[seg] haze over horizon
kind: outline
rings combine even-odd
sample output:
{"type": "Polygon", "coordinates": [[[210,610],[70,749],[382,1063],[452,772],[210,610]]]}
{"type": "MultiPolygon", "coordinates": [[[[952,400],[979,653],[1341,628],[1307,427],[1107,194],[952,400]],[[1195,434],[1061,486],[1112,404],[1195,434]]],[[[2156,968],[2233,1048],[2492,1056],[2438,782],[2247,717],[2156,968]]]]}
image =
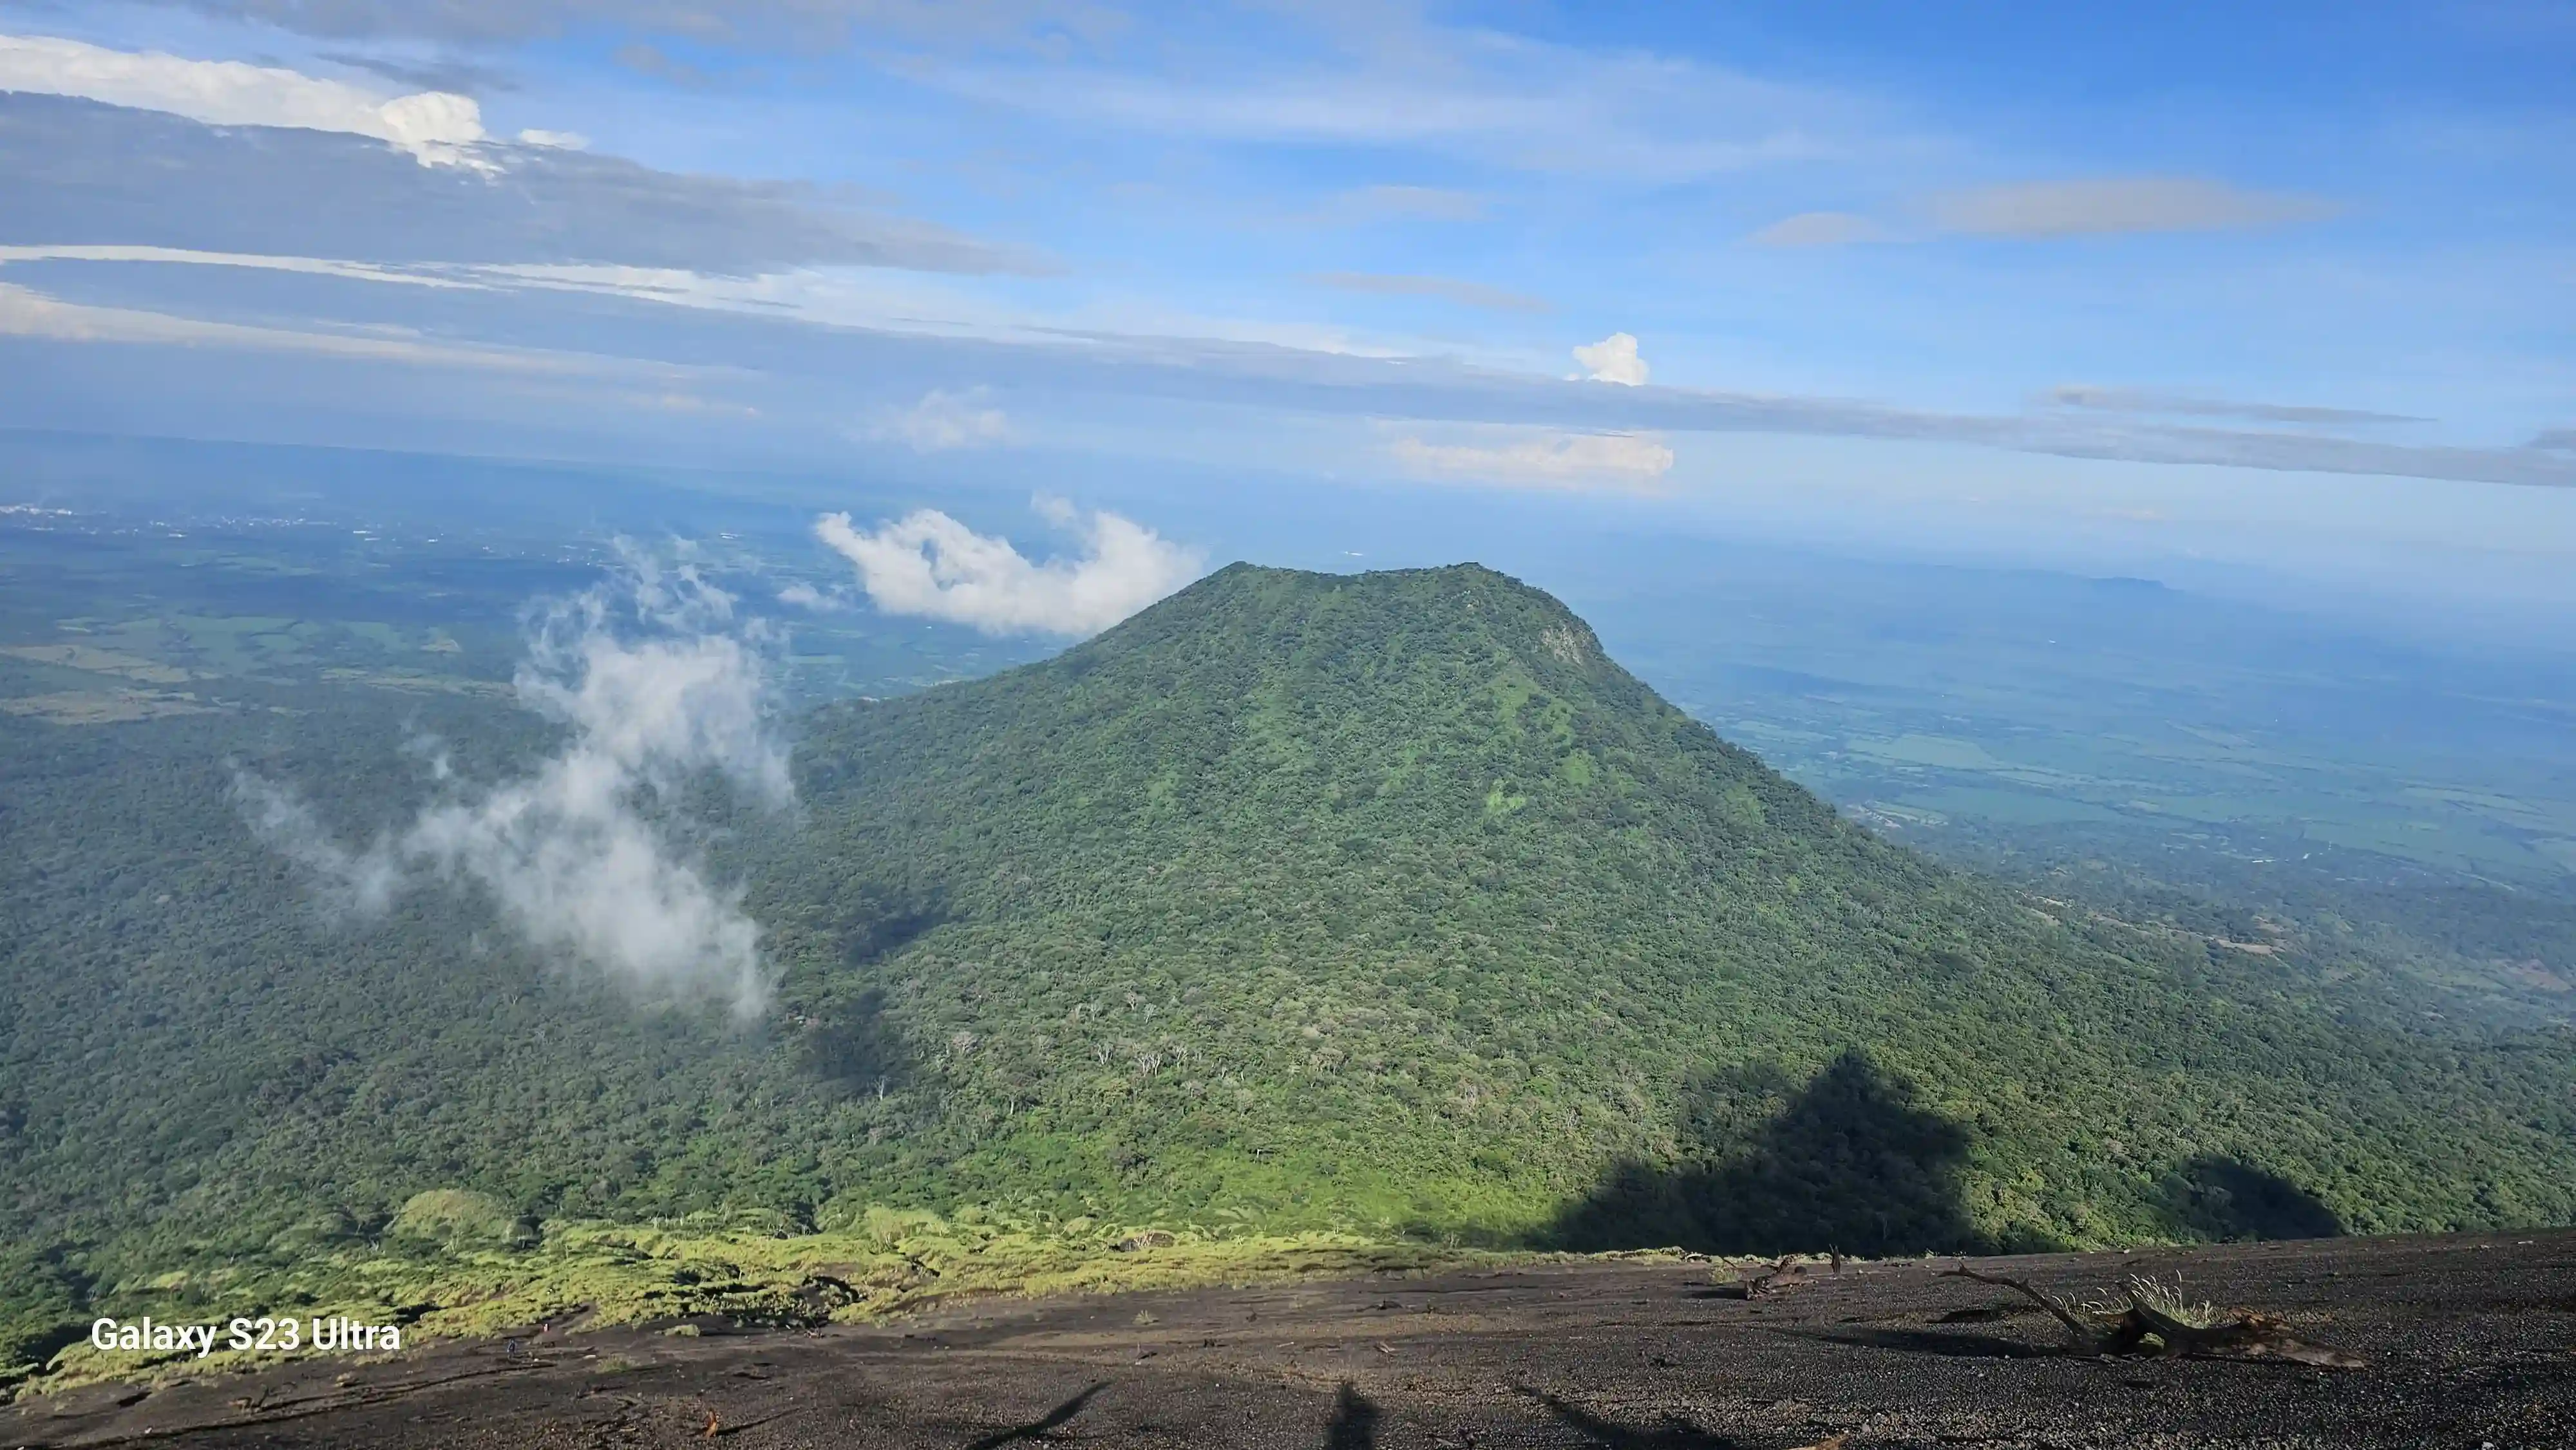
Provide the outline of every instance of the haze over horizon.
{"type": "Polygon", "coordinates": [[[2176,7],[2110,15],[1991,3],[1926,17],[1906,6],[1244,5],[1211,9],[1067,3],[301,3],[297,0],[0,1],[0,425],[743,469],[883,480],[919,496],[1049,492],[1219,553],[1326,513],[1351,520],[1340,553],[1455,559],[1494,507],[1563,528],[1799,542],[1838,550],[2235,585],[2316,608],[2487,621],[2540,640],[2576,589],[2576,415],[2568,163],[2576,10],[2558,4],[2176,7]]]}

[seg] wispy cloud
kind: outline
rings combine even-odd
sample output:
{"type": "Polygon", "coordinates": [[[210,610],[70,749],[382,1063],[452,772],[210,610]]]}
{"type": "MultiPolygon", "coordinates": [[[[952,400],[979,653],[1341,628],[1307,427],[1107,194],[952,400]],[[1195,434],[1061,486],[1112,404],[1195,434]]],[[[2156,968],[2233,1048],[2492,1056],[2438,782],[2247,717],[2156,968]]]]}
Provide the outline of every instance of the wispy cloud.
{"type": "Polygon", "coordinates": [[[522,703],[567,729],[565,745],[526,775],[485,786],[458,781],[443,759],[434,766],[442,796],[406,825],[355,851],[334,840],[292,788],[244,773],[236,785],[256,833],[315,877],[332,901],[363,913],[381,912],[398,893],[440,883],[482,892],[531,945],[596,969],[649,1003],[715,1001],[746,1020],[766,1010],[773,979],[759,949],[759,927],[742,911],[738,893],[716,886],[664,822],[681,792],[695,778],[713,771],[775,807],[792,801],[784,751],[771,732],[763,627],[735,616],[733,599],[684,563],[672,565],[631,549],[616,581],[543,609],[534,617],[516,686],[522,703]]]}
{"type": "Polygon", "coordinates": [[[1476,282],[1438,276],[1344,272],[1313,274],[1307,279],[1321,286],[1363,294],[1431,297],[1470,307],[1506,312],[1543,313],[1554,310],[1552,304],[1542,298],[1476,282]]]}
{"type": "Polygon", "coordinates": [[[1974,188],[1934,195],[1924,205],[1936,227],[1954,233],[2029,238],[2229,230],[2275,226],[2330,217],[2341,207],[2320,197],[2243,189],[2221,181],[2185,176],[2139,176],[2024,182],[1974,188]]]}
{"type": "Polygon", "coordinates": [[[488,140],[476,101],[463,95],[432,91],[385,98],[342,82],[312,77],[284,68],[191,59],[156,52],[128,53],[65,39],[0,35],[0,91],[56,95],[172,114],[211,125],[280,127],[344,133],[371,138],[407,153],[422,165],[452,165],[476,161],[475,149],[488,140]]]}
{"type": "Polygon", "coordinates": [[[1408,470],[1419,475],[1569,491],[1661,492],[1661,481],[1676,460],[1672,447],[1661,437],[1639,434],[1512,430],[1508,435],[1477,442],[1430,442],[1416,436],[1397,437],[1388,446],[1389,455],[1408,470]]]}
{"type": "Polygon", "coordinates": [[[281,272],[437,288],[473,288],[490,286],[464,273],[313,257],[241,254],[149,245],[56,245],[0,246],[0,266],[46,261],[119,262],[218,267],[281,272]]]}
{"type": "Polygon", "coordinates": [[[870,530],[856,529],[847,513],[825,515],[814,526],[816,537],[850,561],[871,601],[884,613],[961,622],[991,635],[1038,633],[1080,637],[1098,633],[1189,582],[1204,567],[1201,555],[1119,515],[1100,512],[1084,516],[1062,501],[1041,499],[1037,507],[1057,526],[1074,530],[1084,540],[1082,555],[1033,564],[1004,537],[981,535],[941,511],[923,509],[870,530]]]}
{"type": "MultiPolygon", "coordinates": [[[[884,269],[792,268],[749,275],[713,274],[684,268],[580,264],[379,263],[156,246],[0,245],[0,268],[16,262],[133,262],[257,270],[473,292],[559,293],[788,324],[772,342],[812,341],[818,327],[846,337],[875,333],[913,337],[982,338],[1017,346],[1107,352],[1145,342],[1158,349],[1164,334],[1138,332],[1139,327],[1170,327],[1193,344],[1264,345],[1300,352],[1397,358],[1419,350],[1396,339],[1362,339],[1341,326],[1127,309],[1031,310],[884,269]]],[[[524,305],[543,305],[533,294],[524,305]]]]}

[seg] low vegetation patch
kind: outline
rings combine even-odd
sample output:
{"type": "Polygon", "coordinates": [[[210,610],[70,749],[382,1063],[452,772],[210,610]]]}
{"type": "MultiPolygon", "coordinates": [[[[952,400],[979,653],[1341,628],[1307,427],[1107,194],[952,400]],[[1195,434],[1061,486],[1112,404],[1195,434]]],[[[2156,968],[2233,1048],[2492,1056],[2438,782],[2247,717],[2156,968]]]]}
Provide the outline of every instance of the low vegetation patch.
{"type": "MultiPolygon", "coordinates": [[[[1408,1274],[1536,1257],[1416,1244],[1391,1244],[1348,1233],[1240,1234],[1189,1226],[1149,1228],[1083,1219],[1038,1223],[967,1210],[952,1217],[868,1206],[834,1229],[803,1233],[709,1215],[648,1225],[566,1220],[535,1230],[483,1194],[444,1189],[416,1196],[379,1240],[316,1252],[291,1265],[161,1274],[118,1285],[98,1298],[97,1312],[126,1320],[226,1324],[235,1315],[290,1314],[402,1325],[406,1346],[434,1340],[491,1337],[545,1326],[560,1331],[630,1326],[788,1328],[877,1321],[973,1299],[1173,1289],[1372,1274],[1408,1274]]],[[[65,1318],[46,1357],[0,1370],[19,1393],[124,1377],[162,1377],[231,1369],[259,1358],[222,1347],[201,1359],[192,1350],[158,1358],[92,1348],[85,1318],[65,1318]]]]}

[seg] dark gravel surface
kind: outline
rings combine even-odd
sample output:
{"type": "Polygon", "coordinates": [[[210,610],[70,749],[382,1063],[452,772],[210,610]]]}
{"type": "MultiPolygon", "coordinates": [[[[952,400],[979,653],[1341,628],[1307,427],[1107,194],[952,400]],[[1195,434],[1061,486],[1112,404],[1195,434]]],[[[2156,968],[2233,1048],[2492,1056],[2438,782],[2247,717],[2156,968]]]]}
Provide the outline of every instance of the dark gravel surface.
{"type": "Polygon", "coordinates": [[[1844,1446],[2235,1446],[2576,1447],[2576,1231],[2316,1242],[1979,1261],[2065,1294],[2101,1293],[2132,1272],[2182,1278],[2190,1296],[2282,1315],[2301,1338],[2367,1357],[2365,1369],[2062,1355],[2053,1323],[1997,1288],[1934,1276],[1945,1260],[1857,1265],[1771,1300],[1723,1298],[1707,1265],[1595,1262],[1478,1273],[1053,1301],[991,1301],[897,1326],[687,1337],[632,1331],[428,1347],[377,1364],[321,1359],[152,1391],[95,1389],[0,1410],[0,1444],[95,1445],[178,1439],[191,1446],[609,1447],[683,1445],[983,1450],[1018,1444],[1114,1447],[1634,1447],[1638,1450],[1785,1450],[1847,1435],[1844,1446]]]}

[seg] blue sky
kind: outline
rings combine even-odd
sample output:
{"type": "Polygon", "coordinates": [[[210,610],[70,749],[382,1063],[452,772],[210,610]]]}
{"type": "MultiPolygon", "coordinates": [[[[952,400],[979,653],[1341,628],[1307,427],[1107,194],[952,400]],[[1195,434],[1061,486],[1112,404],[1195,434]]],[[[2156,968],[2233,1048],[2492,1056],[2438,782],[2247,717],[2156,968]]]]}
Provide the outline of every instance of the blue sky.
{"type": "Polygon", "coordinates": [[[2341,588],[2576,604],[2576,5],[1123,4],[1113,0],[217,0],[0,6],[0,380],[0,423],[865,469],[919,464],[1043,488],[1062,458],[1117,462],[1137,483],[1240,465],[1268,480],[1245,511],[1292,507],[1295,485],[1538,494],[1684,526],[2152,573],[2160,561],[2282,570],[2341,588]]]}

